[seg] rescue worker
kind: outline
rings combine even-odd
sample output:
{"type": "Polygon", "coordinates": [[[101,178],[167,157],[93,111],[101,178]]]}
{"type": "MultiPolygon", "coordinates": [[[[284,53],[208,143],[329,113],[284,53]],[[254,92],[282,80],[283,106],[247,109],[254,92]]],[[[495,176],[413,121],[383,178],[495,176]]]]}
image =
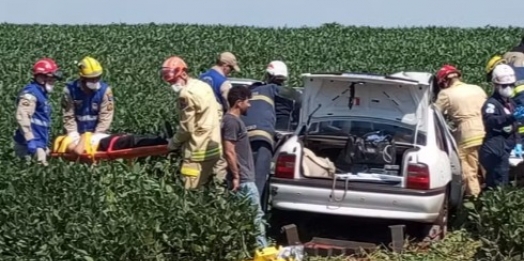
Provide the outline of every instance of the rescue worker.
{"type": "Polygon", "coordinates": [[[227,98],[227,94],[232,85],[230,81],[227,78],[233,71],[240,72],[240,69],[235,55],[230,52],[222,52],[217,58],[214,66],[210,69],[199,76],[199,79],[209,84],[212,88],[215,95],[217,101],[220,105],[221,113],[220,117],[227,111],[228,107],[227,98]]]}
{"type": "Polygon", "coordinates": [[[62,102],[63,124],[68,136],[74,141],[78,142],[81,134],[86,132],[99,133],[107,133],[113,120],[114,114],[114,103],[112,89],[108,84],[101,79],[103,72],[103,68],[97,60],[87,55],[77,64],[80,78],[71,82],[66,85],[62,98],[62,102]]]}
{"type": "MultiPolygon", "coordinates": [[[[232,86],[231,82],[227,78],[233,71],[240,72],[240,70],[236,56],[230,52],[221,52],[218,56],[213,67],[199,76],[199,79],[210,85],[216,98],[216,100],[219,104],[218,108],[220,122],[223,115],[228,109],[227,94],[232,86]]],[[[223,155],[221,155],[219,160],[214,168],[214,172],[217,178],[222,182],[224,182],[227,174],[227,163],[223,155]]]]}
{"type": "Polygon", "coordinates": [[[481,115],[481,108],[488,97],[485,92],[480,86],[464,83],[461,79],[462,74],[458,69],[451,65],[444,65],[436,74],[437,83],[441,89],[435,102],[435,106],[444,114],[447,114],[448,118],[456,128],[453,133],[458,144],[460,157],[463,173],[463,180],[466,185],[466,194],[477,197],[481,190],[479,180],[477,175],[479,171],[478,150],[484,137],[485,133],[481,115]]]}
{"type": "MultiPolygon", "coordinates": [[[[519,59],[524,60],[524,53],[515,53],[515,55],[507,58],[512,60],[509,61],[502,57],[498,55],[493,56],[488,62],[486,66],[486,80],[491,83],[492,77],[492,72],[495,66],[499,64],[506,64],[511,65],[515,73],[516,81],[514,91],[512,98],[514,102],[515,102],[517,106],[524,105],[524,64],[520,65],[519,59]]],[[[524,126],[519,126],[519,132],[521,135],[524,134],[524,126]]]]}
{"type": "Polygon", "coordinates": [[[188,76],[188,68],[185,62],[179,56],[173,56],[164,61],[162,68],[162,76],[163,80],[170,84],[174,92],[178,94],[179,127],[172,139],[170,139],[168,147],[172,151],[183,150],[183,159],[180,170],[186,189],[194,189],[199,188],[207,184],[212,180],[214,167],[222,153],[220,122],[218,111],[218,104],[212,89],[209,85],[202,81],[188,76]]]}
{"type": "Polygon", "coordinates": [[[500,64],[507,64],[507,62],[502,56],[498,55],[494,55],[494,56],[490,58],[490,59],[487,63],[485,68],[486,76],[486,82],[491,83],[492,83],[492,74],[494,67],[500,64]]]}
{"type": "MultiPolygon", "coordinates": [[[[286,107],[288,100],[279,96],[279,92],[283,89],[282,85],[288,77],[288,69],[285,63],[281,61],[271,61],[267,67],[263,82],[259,82],[252,84],[249,88],[252,93],[251,104],[245,116],[240,116],[247,128],[254,160],[255,170],[255,183],[260,195],[263,195],[264,189],[271,167],[271,160],[273,155],[275,135],[275,127],[277,119],[276,111],[276,107],[286,107]]],[[[290,116],[293,110],[294,109],[285,109],[290,116]]]]}
{"type": "MultiPolygon", "coordinates": [[[[512,97],[513,101],[515,102],[518,107],[524,105],[524,53],[519,53],[517,55],[508,59],[512,59],[512,63],[507,62],[514,69],[516,79],[514,91],[512,97]],[[521,58],[517,57],[521,56],[521,58]]],[[[519,125],[519,130],[518,130],[521,135],[524,134],[524,126],[519,125]]]]}
{"type": "Polygon", "coordinates": [[[48,145],[51,126],[51,120],[52,110],[51,105],[48,100],[48,95],[52,90],[57,79],[61,79],[62,74],[59,70],[57,63],[52,59],[48,58],[44,58],[37,61],[32,68],[33,80],[21,90],[16,100],[16,119],[18,126],[14,136],[14,148],[15,154],[19,157],[24,158],[28,156],[36,156],[37,161],[43,165],[47,165],[47,155],[49,152],[48,145]]]}
{"type": "Polygon", "coordinates": [[[516,81],[514,70],[509,65],[503,64],[499,64],[493,69],[492,76],[492,82],[494,86],[494,92],[483,105],[481,111],[486,134],[479,150],[479,161],[486,171],[486,188],[492,188],[498,186],[508,185],[509,181],[509,159],[511,150],[515,148],[515,152],[518,156],[522,156],[522,146],[520,143],[520,135],[517,130],[517,121],[522,121],[524,118],[524,107],[515,108],[515,102],[510,98],[513,92],[513,88],[516,81]]]}

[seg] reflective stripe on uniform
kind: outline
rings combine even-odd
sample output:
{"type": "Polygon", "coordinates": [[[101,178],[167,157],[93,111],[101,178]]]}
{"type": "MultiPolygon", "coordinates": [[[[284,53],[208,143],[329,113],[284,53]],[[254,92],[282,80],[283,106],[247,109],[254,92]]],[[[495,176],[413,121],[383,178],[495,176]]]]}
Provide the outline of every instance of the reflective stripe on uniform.
{"type": "Polygon", "coordinates": [[[514,92],[514,94],[517,94],[523,91],[524,91],[524,82],[522,81],[517,81],[516,83],[517,87],[515,87],[514,92]]]}
{"type": "Polygon", "coordinates": [[[460,147],[467,148],[469,147],[481,145],[483,140],[484,136],[480,135],[482,136],[477,136],[469,138],[465,140],[461,141],[460,146],[460,147]]]}
{"type": "Polygon", "coordinates": [[[259,100],[264,101],[268,103],[272,106],[274,107],[274,101],[270,98],[264,95],[253,95],[251,99],[249,100],[252,101],[259,100]]]}
{"type": "Polygon", "coordinates": [[[98,119],[98,116],[85,115],[83,116],[76,116],[77,120],[80,121],[84,122],[87,121],[94,121],[98,119]]]}
{"type": "Polygon", "coordinates": [[[519,133],[524,133],[524,126],[520,127],[518,129],[519,133]]]}
{"type": "Polygon", "coordinates": [[[182,166],[180,171],[182,175],[188,176],[192,176],[195,177],[200,175],[200,170],[186,166],[182,166]]]}
{"type": "Polygon", "coordinates": [[[48,127],[48,123],[46,123],[46,122],[35,118],[31,118],[31,123],[39,126],[48,127]]]}
{"type": "Polygon", "coordinates": [[[266,138],[273,144],[274,137],[269,132],[262,130],[251,130],[249,131],[248,132],[248,137],[261,136],[266,138]]]}
{"type": "Polygon", "coordinates": [[[203,161],[211,157],[219,157],[222,153],[222,149],[221,147],[217,147],[217,148],[204,151],[197,151],[191,152],[191,156],[190,159],[194,161],[203,161]]]}

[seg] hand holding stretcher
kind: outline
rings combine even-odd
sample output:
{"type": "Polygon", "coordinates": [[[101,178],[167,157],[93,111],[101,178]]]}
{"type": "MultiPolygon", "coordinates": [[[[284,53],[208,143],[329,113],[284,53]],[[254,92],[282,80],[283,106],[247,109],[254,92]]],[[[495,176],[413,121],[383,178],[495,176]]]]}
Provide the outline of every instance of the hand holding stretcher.
{"type": "Polygon", "coordinates": [[[168,139],[159,136],[149,135],[119,134],[113,135],[86,132],[82,135],[79,140],[74,140],[70,137],[66,135],[60,136],[55,139],[51,156],[58,157],[71,161],[78,161],[87,163],[91,163],[103,160],[132,159],[151,156],[166,155],[169,153],[168,146],[168,139]]]}

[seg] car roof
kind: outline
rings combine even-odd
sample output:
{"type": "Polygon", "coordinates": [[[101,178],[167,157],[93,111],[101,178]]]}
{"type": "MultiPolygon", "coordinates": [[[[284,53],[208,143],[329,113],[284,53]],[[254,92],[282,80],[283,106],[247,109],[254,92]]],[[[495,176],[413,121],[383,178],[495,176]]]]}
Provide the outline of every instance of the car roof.
{"type": "Polygon", "coordinates": [[[341,81],[350,80],[356,80],[369,81],[379,83],[399,83],[416,85],[420,84],[430,86],[433,76],[431,73],[425,72],[421,72],[402,71],[391,74],[363,73],[361,72],[338,72],[316,73],[305,73],[301,74],[301,78],[324,78],[334,80],[343,80],[341,81]]]}
{"type": "Polygon", "coordinates": [[[242,78],[232,77],[228,77],[228,79],[230,82],[241,83],[253,83],[258,81],[260,80],[257,80],[249,78],[242,78]]]}

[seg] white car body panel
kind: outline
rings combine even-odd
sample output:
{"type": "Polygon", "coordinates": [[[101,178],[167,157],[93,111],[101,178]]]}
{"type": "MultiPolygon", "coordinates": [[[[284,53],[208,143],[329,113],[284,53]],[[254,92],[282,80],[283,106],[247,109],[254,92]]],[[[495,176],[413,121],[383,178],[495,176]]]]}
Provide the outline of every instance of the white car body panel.
{"type": "MultiPolygon", "coordinates": [[[[449,141],[449,133],[443,134],[447,145],[446,151],[441,150],[437,144],[434,124],[438,121],[430,104],[431,86],[431,73],[407,73],[401,72],[388,77],[372,75],[348,74],[337,75],[333,74],[303,74],[304,84],[304,94],[299,126],[305,126],[309,119],[311,123],[328,120],[332,118],[372,118],[379,120],[395,121],[405,125],[418,126],[418,130],[426,135],[426,145],[415,145],[419,150],[406,153],[405,161],[426,164],[431,174],[429,190],[423,191],[405,188],[405,174],[394,178],[401,181],[396,184],[381,184],[379,180],[386,180],[385,174],[372,174],[364,173],[340,175],[335,190],[329,185],[334,181],[327,179],[305,178],[301,173],[300,160],[295,161],[294,179],[270,178],[271,207],[279,209],[358,217],[393,219],[431,223],[436,219],[444,201],[450,182],[459,178],[453,175],[449,153],[457,148],[454,141],[449,141]],[[349,92],[344,92],[352,81],[361,81],[366,83],[355,87],[355,96],[360,98],[359,104],[348,109],[349,92]],[[345,188],[342,184],[349,186],[341,202],[333,201],[332,190],[337,198],[344,194],[345,188]],[[345,181],[344,177],[351,177],[349,181],[345,181]]],[[[297,155],[298,160],[302,158],[302,145],[299,138],[296,134],[283,143],[275,154],[273,164],[281,153],[297,155]]],[[[404,171],[407,164],[403,164],[404,171]]],[[[460,176],[460,165],[458,169],[460,176]]]]}
{"type": "Polygon", "coordinates": [[[247,78],[242,78],[228,77],[228,79],[232,85],[250,85],[256,82],[258,82],[258,80],[247,78]]]}
{"type": "MultiPolygon", "coordinates": [[[[358,217],[367,217],[387,219],[396,219],[423,222],[430,222],[436,219],[440,209],[444,200],[444,195],[440,194],[424,197],[409,195],[390,195],[379,193],[373,193],[354,191],[349,190],[346,194],[343,202],[336,202],[330,200],[331,189],[327,189],[283,184],[275,184],[272,189],[276,190],[278,194],[277,199],[273,199],[272,207],[277,209],[299,211],[336,215],[358,217]]],[[[344,190],[335,190],[335,196],[340,197],[344,194],[344,190]]]]}

